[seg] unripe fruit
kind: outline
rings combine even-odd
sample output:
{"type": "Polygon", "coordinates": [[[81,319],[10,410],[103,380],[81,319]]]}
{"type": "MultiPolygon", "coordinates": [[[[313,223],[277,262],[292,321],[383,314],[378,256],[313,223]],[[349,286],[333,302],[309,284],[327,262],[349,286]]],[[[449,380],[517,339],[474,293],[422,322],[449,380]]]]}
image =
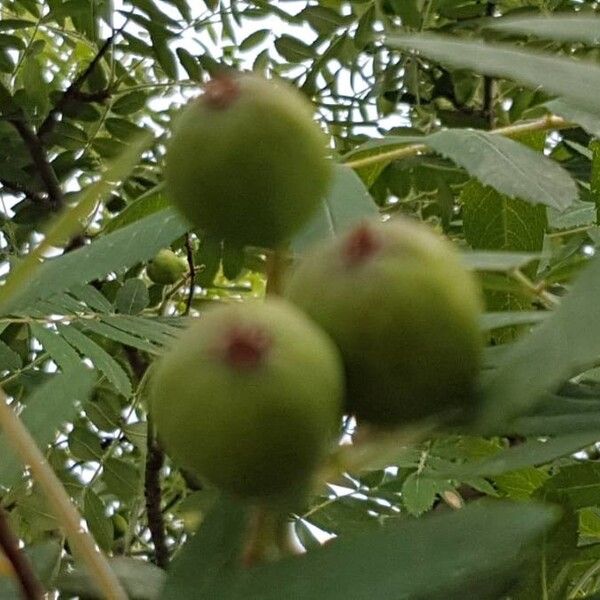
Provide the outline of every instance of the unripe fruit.
{"type": "Polygon", "coordinates": [[[331,164],[326,158],[326,139],[313,119],[310,103],[296,90],[287,84],[269,81],[254,75],[231,76],[224,75],[207,84],[203,95],[189,103],[180,115],[167,151],[165,173],[167,195],[193,226],[239,246],[248,245],[275,247],[289,239],[313,214],[326,190],[331,176],[331,164]]]}
{"type": "Polygon", "coordinates": [[[420,223],[399,219],[389,223],[365,222],[338,238],[314,249],[297,268],[287,285],[287,296],[295,302],[329,333],[339,346],[345,363],[347,383],[347,411],[362,420],[380,426],[396,426],[431,416],[455,413],[457,408],[467,412],[475,402],[474,389],[482,348],[478,319],[480,307],[478,291],[473,278],[463,267],[452,245],[420,223]]]}
{"type": "Polygon", "coordinates": [[[168,249],[161,249],[152,261],[149,262],[146,271],[150,280],[161,285],[169,285],[177,282],[188,269],[187,261],[183,258],[178,256],[172,251],[168,249]]]}
{"type": "Polygon", "coordinates": [[[210,309],[185,332],[173,350],[161,359],[152,380],[150,407],[160,442],[175,462],[226,491],[241,497],[275,503],[294,503],[305,491],[314,469],[327,450],[339,425],[343,382],[341,360],[333,342],[295,307],[281,300],[269,300],[264,303],[232,304],[210,309]]]}

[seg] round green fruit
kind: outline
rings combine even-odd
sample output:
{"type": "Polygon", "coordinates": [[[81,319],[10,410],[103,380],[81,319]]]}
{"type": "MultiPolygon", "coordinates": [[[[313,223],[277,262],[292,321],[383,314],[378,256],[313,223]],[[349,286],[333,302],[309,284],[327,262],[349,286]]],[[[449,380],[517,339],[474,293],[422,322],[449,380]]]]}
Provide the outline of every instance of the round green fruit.
{"type": "Polygon", "coordinates": [[[337,349],[331,340],[298,309],[282,300],[270,300],[262,303],[222,305],[209,310],[184,333],[173,350],[162,358],[152,379],[150,409],[160,442],[176,463],[224,490],[240,497],[275,503],[288,503],[300,498],[309,484],[313,471],[329,447],[340,421],[343,389],[343,369],[337,349]]]}
{"type": "Polygon", "coordinates": [[[146,271],[150,280],[161,285],[169,285],[177,282],[188,269],[187,261],[183,258],[178,256],[172,251],[168,249],[161,249],[153,260],[149,262],[146,271]]]}
{"type": "Polygon", "coordinates": [[[453,245],[419,222],[399,219],[388,223],[365,222],[338,238],[321,245],[309,253],[292,275],[286,286],[286,295],[309,314],[338,344],[346,366],[347,412],[364,421],[378,426],[392,427],[431,416],[453,416],[469,412],[476,402],[474,393],[482,349],[482,340],[478,324],[480,305],[478,289],[470,273],[465,270],[453,245]]]}
{"type": "Polygon", "coordinates": [[[311,104],[297,90],[285,83],[277,83],[253,75],[223,76],[208,83],[203,95],[189,103],[180,114],[167,150],[165,172],[167,195],[193,226],[239,246],[275,247],[285,242],[312,216],[328,186],[332,172],[331,161],[326,159],[327,140],[313,119],[311,104]]]}

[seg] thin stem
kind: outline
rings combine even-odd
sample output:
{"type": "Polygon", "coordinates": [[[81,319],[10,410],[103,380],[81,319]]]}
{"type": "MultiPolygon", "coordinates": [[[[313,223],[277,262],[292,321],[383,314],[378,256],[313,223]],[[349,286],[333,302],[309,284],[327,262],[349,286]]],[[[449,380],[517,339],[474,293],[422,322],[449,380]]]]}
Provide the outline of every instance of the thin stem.
{"type": "Polygon", "coordinates": [[[105,598],[112,600],[127,600],[127,595],[105,558],[98,550],[91,535],[82,528],[82,518],[54,472],[48,464],[36,443],[15,412],[7,403],[7,398],[4,392],[0,389],[0,425],[9,443],[25,465],[28,465],[34,478],[44,493],[48,502],[64,529],[72,549],[85,563],[90,577],[95,581],[105,598]]]}
{"type": "MultiPolygon", "coordinates": [[[[563,129],[573,127],[573,124],[558,116],[554,115],[548,115],[541,118],[517,124],[491,130],[489,134],[499,135],[510,137],[525,132],[540,131],[552,129],[563,129]]],[[[345,163],[348,166],[355,169],[367,166],[381,162],[387,162],[406,158],[420,154],[431,152],[427,145],[419,143],[406,146],[361,159],[351,160],[345,163]]]]}
{"type": "Polygon", "coordinates": [[[163,466],[165,457],[164,453],[157,443],[151,417],[147,416],[147,447],[145,477],[145,492],[147,520],[154,548],[154,562],[159,568],[166,569],[169,563],[169,554],[166,539],[164,517],[161,509],[162,495],[160,480],[160,472],[163,466]]]}
{"type": "Polygon", "coordinates": [[[193,301],[195,290],[195,268],[193,250],[191,238],[191,233],[186,233],[185,243],[187,260],[189,269],[189,288],[184,315],[188,316],[190,313],[193,301]]]}
{"type": "Polygon", "coordinates": [[[53,210],[58,211],[63,207],[64,203],[63,194],[57,177],[49,161],[40,139],[28,123],[24,119],[22,115],[17,118],[10,120],[10,122],[20,135],[27,148],[40,177],[44,184],[53,210]]]}
{"type": "Polygon", "coordinates": [[[42,600],[45,594],[45,590],[34,571],[28,557],[24,554],[19,546],[19,540],[12,530],[9,523],[7,511],[0,507],[0,546],[7,559],[10,561],[15,575],[18,579],[22,589],[22,595],[25,600],[42,600]]]}

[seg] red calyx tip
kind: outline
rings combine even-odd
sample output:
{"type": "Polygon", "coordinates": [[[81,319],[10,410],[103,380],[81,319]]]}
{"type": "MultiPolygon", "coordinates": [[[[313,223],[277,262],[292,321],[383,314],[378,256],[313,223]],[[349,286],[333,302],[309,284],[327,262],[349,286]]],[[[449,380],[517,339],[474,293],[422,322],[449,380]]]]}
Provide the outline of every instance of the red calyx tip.
{"type": "Polygon", "coordinates": [[[233,368],[243,369],[256,367],[264,360],[265,356],[269,349],[271,342],[268,336],[263,330],[256,328],[238,328],[236,327],[229,332],[224,345],[224,358],[226,363],[233,368]]]}
{"type": "Polygon", "coordinates": [[[375,232],[370,228],[368,224],[362,224],[353,230],[346,239],[343,251],[345,260],[348,265],[353,266],[360,264],[367,260],[377,253],[381,246],[381,242],[375,232]]]}
{"type": "Polygon", "coordinates": [[[218,109],[224,109],[230,106],[238,96],[240,91],[239,85],[235,78],[228,75],[223,74],[216,77],[207,83],[204,89],[204,93],[201,97],[202,101],[211,108],[218,109]]]}

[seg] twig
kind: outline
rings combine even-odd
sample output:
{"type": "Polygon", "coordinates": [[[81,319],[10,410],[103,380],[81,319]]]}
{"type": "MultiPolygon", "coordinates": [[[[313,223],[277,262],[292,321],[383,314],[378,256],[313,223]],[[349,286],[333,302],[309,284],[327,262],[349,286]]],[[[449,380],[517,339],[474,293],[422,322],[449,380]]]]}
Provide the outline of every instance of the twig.
{"type": "Polygon", "coordinates": [[[63,207],[64,203],[63,195],[60,184],[52,167],[49,162],[42,143],[32,128],[26,121],[23,114],[17,117],[9,120],[21,137],[27,148],[40,177],[44,183],[52,210],[58,211],[63,207]]]}
{"type": "Polygon", "coordinates": [[[8,515],[4,509],[0,507],[0,546],[7,559],[10,561],[15,575],[18,579],[22,589],[22,595],[25,600],[43,600],[45,591],[42,585],[34,571],[28,558],[21,550],[19,546],[19,540],[10,527],[8,520],[8,515]]]}
{"type": "Polygon", "coordinates": [[[14,194],[21,194],[35,203],[41,205],[45,204],[49,204],[46,199],[32,190],[29,189],[25,186],[19,183],[10,181],[0,177],[0,184],[10,192],[14,194]]]}
{"type": "MultiPolygon", "coordinates": [[[[493,129],[495,122],[495,114],[494,107],[496,83],[493,77],[486,75],[483,79],[483,111],[488,123],[488,128],[493,129]]],[[[486,16],[493,17],[495,12],[495,2],[491,0],[488,0],[486,4],[486,16]]]]}
{"type": "MultiPolygon", "coordinates": [[[[508,137],[522,133],[547,130],[552,129],[563,129],[573,127],[573,124],[558,116],[554,115],[547,115],[547,116],[517,124],[491,130],[489,134],[500,135],[508,137]]],[[[409,145],[372,156],[345,162],[346,165],[354,169],[363,167],[378,163],[407,158],[423,153],[433,152],[427,145],[423,143],[409,145]]]]}
{"type": "Polygon", "coordinates": [[[188,294],[184,314],[187,317],[190,313],[193,301],[195,290],[195,268],[193,252],[190,233],[186,233],[185,244],[186,248],[187,260],[189,268],[189,284],[190,286],[188,294]]]}
{"type": "MultiPolygon", "coordinates": [[[[161,508],[162,496],[160,481],[160,474],[164,461],[164,453],[157,443],[151,418],[148,414],[147,421],[147,447],[144,483],[144,493],[148,526],[154,548],[154,561],[156,565],[164,569],[168,566],[169,554],[166,542],[164,519],[161,508]]],[[[132,368],[141,387],[146,376],[148,365],[137,349],[127,347],[126,352],[132,368]]]]}
{"type": "Polygon", "coordinates": [[[38,446],[13,409],[8,405],[5,393],[0,389],[0,426],[8,442],[24,464],[29,466],[31,473],[45,495],[49,504],[65,531],[72,549],[85,563],[90,577],[94,580],[105,598],[112,600],[127,600],[127,595],[103,554],[99,552],[91,535],[81,527],[82,518],[54,472],[48,464],[38,446]]]}
{"type": "Polygon", "coordinates": [[[164,518],[161,508],[161,499],[160,472],[164,463],[164,452],[157,444],[151,419],[148,415],[147,424],[147,448],[145,478],[145,490],[146,508],[148,525],[154,547],[154,562],[159,568],[166,569],[169,563],[169,554],[166,541],[164,518]]]}
{"type": "MultiPolygon", "coordinates": [[[[71,100],[84,99],[81,88],[96,66],[110,48],[114,39],[118,32],[107,38],[90,63],[69,86],[62,95],[56,104],[51,110],[38,129],[38,138],[45,138],[53,129],[58,121],[58,117],[65,109],[71,100]]],[[[92,102],[91,98],[97,98],[104,99],[110,93],[107,91],[103,91],[101,96],[93,95],[87,100],[92,102]]]]}

